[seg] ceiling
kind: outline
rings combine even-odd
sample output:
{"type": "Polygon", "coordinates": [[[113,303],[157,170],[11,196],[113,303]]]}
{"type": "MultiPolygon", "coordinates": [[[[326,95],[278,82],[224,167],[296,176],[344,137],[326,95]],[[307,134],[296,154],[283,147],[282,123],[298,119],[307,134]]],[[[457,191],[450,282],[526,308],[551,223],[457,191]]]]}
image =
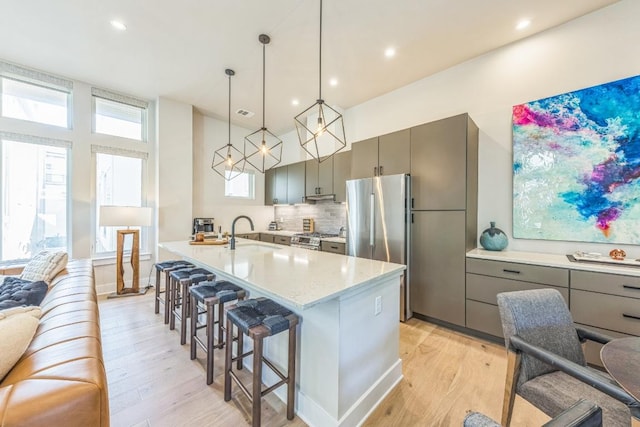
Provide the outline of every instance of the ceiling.
{"type": "MultiPolygon", "coordinates": [[[[228,86],[225,68],[233,68],[237,73],[232,79],[232,122],[249,129],[262,127],[262,46],[257,38],[263,32],[272,38],[266,49],[266,125],[273,132],[279,134],[293,129],[293,117],[315,102],[318,96],[319,0],[156,0],[152,1],[110,0],[0,0],[0,59],[35,68],[123,93],[151,99],[165,97],[192,105],[205,114],[227,120],[228,86]],[[127,25],[127,31],[117,31],[109,23],[116,18],[127,25]],[[234,113],[241,108],[257,113],[251,119],[234,113]],[[300,105],[292,106],[292,99],[299,99],[300,105]]],[[[322,96],[328,103],[346,109],[494,49],[614,3],[614,0],[325,0],[323,6],[322,96]],[[532,20],[528,28],[518,31],[514,27],[523,17],[532,20]],[[384,50],[393,46],[397,51],[393,58],[385,58],[384,50]],[[335,87],[329,85],[329,78],[339,79],[335,87]]]]}

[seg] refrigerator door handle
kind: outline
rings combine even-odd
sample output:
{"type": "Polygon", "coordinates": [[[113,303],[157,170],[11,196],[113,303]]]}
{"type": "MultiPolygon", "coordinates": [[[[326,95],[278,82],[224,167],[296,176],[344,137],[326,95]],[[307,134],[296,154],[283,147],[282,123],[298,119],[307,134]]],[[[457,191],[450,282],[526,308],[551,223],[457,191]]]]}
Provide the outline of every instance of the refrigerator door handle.
{"type": "Polygon", "coordinates": [[[370,246],[374,246],[374,242],[375,236],[374,237],[375,227],[374,221],[375,219],[374,215],[375,203],[375,197],[374,193],[371,193],[370,196],[370,246]]]}

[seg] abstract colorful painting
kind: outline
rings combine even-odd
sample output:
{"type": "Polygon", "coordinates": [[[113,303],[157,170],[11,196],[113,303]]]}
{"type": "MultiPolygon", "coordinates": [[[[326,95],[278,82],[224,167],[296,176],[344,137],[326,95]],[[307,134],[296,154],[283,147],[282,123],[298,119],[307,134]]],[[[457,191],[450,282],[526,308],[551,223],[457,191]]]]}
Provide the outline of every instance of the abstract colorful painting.
{"type": "Polygon", "coordinates": [[[640,244],[640,124],[640,76],[621,80],[519,105],[513,107],[513,237],[518,238],[632,244],[640,244]]]}

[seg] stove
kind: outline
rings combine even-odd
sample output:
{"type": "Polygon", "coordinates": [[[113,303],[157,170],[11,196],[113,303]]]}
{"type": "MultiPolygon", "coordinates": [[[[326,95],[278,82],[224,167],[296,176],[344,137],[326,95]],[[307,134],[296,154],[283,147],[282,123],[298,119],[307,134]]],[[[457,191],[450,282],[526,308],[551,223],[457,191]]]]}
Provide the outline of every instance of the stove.
{"type": "Polygon", "coordinates": [[[333,237],[337,237],[339,234],[335,234],[312,232],[314,233],[298,233],[292,236],[291,241],[291,246],[294,247],[303,248],[313,250],[320,250],[321,240],[322,238],[333,237]]]}

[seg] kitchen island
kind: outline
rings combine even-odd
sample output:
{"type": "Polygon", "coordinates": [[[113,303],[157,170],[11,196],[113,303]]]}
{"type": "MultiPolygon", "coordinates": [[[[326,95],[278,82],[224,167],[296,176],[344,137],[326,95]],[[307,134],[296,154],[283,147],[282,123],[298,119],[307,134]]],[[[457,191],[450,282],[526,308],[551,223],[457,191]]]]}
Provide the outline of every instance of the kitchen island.
{"type": "MultiPolygon", "coordinates": [[[[216,273],[218,279],[229,280],[248,290],[250,298],[265,296],[287,307],[300,316],[298,339],[296,386],[296,414],[310,426],[358,426],[402,378],[402,365],[399,355],[399,308],[401,275],[406,267],[402,265],[247,240],[237,239],[236,250],[230,250],[227,245],[191,245],[186,241],[161,243],[160,247],[216,273]]],[[[286,367],[287,345],[287,334],[281,334],[265,340],[265,354],[280,367],[286,367]]],[[[278,380],[266,369],[262,381],[269,386],[278,380]]],[[[285,392],[282,388],[276,392],[281,399],[286,399],[285,392]]],[[[245,367],[252,367],[249,359],[245,367]]]]}

